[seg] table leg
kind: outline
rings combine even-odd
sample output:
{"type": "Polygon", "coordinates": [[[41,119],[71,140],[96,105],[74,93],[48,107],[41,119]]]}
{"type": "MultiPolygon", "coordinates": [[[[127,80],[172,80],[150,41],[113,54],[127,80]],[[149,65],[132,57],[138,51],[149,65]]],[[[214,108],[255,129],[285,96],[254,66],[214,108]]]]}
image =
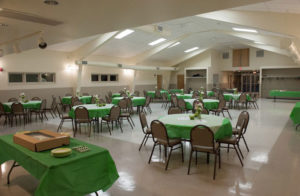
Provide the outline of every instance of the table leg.
{"type": "Polygon", "coordinates": [[[300,124],[297,124],[296,129],[297,131],[297,129],[300,125],[300,124]]]}
{"type": "Polygon", "coordinates": [[[14,167],[21,166],[17,164],[15,160],[13,163],[13,164],[10,169],[8,173],[7,180],[7,184],[10,184],[10,176],[12,171],[14,167]]]}

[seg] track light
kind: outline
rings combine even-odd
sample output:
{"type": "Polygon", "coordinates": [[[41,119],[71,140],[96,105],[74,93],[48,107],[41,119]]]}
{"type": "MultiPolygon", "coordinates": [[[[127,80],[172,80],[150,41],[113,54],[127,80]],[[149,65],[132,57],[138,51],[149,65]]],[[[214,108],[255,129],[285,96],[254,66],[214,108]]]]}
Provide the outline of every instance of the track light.
{"type": "Polygon", "coordinates": [[[47,44],[42,37],[40,37],[38,43],[39,48],[41,49],[45,49],[47,46],[47,44]]]}

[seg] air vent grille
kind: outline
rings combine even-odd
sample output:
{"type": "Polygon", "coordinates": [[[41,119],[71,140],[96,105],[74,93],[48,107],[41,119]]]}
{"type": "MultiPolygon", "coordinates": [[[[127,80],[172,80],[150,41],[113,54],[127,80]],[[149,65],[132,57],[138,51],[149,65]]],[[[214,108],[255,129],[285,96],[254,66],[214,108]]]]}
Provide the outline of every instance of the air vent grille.
{"type": "Polygon", "coordinates": [[[225,59],[229,59],[229,52],[226,52],[222,53],[222,58],[225,59]]]}
{"type": "Polygon", "coordinates": [[[264,50],[257,50],[256,53],[256,57],[264,57],[264,50]]]}

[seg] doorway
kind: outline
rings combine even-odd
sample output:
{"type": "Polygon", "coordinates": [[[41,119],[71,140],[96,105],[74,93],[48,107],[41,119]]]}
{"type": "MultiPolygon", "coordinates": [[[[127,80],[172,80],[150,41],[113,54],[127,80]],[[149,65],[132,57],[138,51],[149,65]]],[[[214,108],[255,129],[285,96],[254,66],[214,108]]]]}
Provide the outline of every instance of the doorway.
{"type": "Polygon", "coordinates": [[[157,89],[160,89],[158,90],[162,89],[162,75],[157,75],[157,89]]]}
{"type": "Polygon", "coordinates": [[[184,75],[183,74],[179,74],[178,76],[177,74],[177,89],[184,89],[184,75]]]}

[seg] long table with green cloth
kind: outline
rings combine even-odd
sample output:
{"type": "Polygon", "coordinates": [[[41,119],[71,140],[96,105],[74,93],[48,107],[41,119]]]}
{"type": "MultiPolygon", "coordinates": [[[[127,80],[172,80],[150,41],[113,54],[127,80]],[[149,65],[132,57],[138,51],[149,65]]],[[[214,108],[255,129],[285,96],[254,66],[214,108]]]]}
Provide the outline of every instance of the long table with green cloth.
{"type": "Polygon", "coordinates": [[[189,115],[191,114],[173,114],[171,115],[167,115],[159,118],[159,119],[165,126],[167,130],[168,136],[171,138],[180,138],[189,140],[190,138],[190,132],[193,127],[197,125],[205,125],[209,127],[214,133],[215,139],[221,139],[226,137],[230,137],[232,134],[232,127],[231,123],[229,119],[218,116],[201,114],[201,119],[190,120],[189,115]]]}
{"type": "Polygon", "coordinates": [[[119,93],[113,93],[112,96],[112,98],[117,97],[121,97],[121,94],[119,93]]]}
{"type": "MultiPolygon", "coordinates": [[[[155,91],[147,91],[147,96],[152,97],[150,98],[155,98],[156,96],[155,95],[155,91]]],[[[163,93],[169,94],[167,90],[160,90],[160,94],[165,94],[163,93]]]]}
{"type": "MultiPolygon", "coordinates": [[[[133,97],[132,99],[131,97],[132,103],[132,104],[134,107],[139,106],[143,106],[145,104],[146,100],[146,98],[144,97],[133,97]]],[[[117,105],[118,105],[119,101],[124,98],[122,97],[116,97],[112,99],[112,104],[117,105]]]]}
{"type": "Polygon", "coordinates": [[[95,104],[84,104],[86,105],[81,105],[73,106],[71,110],[69,112],[69,116],[73,118],[75,118],[75,113],[74,113],[76,108],[80,106],[87,108],[89,115],[90,118],[99,118],[104,117],[110,114],[110,111],[113,105],[114,104],[107,104],[104,106],[102,106],[100,107],[95,104]]]}
{"type": "Polygon", "coordinates": [[[35,196],[80,196],[100,190],[105,191],[111,187],[113,183],[117,180],[119,176],[114,162],[108,150],[104,148],[80,141],[76,139],[70,139],[70,148],[83,145],[87,146],[90,150],[86,152],[82,153],[73,150],[70,156],[62,158],[56,158],[51,155],[50,150],[39,152],[33,152],[13,142],[13,135],[4,135],[0,137],[0,164],[1,164],[9,160],[14,160],[36,178],[40,180],[39,184],[34,193],[35,196]]]}
{"type": "MultiPolygon", "coordinates": [[[[230,93],[224,93],[223,96],[224,94],[224,99],[227,101],[234,100],[238,100],[241,94],[240,93],[236,94],[230,93]]],[[[250,101],[251,99],[251,98],[247,93],[246,98],[247,96],[247,101],[250,101]]]]}
{"type": "MultiPolygon", "coordinates": [[[[204,107],[208,110],[217,109],[219,104],[219,100],[213,99],[203,99],[204,107]]],[[[186,103],[186,107],[188,110],[192,110],[193,108],[193,104],[196,99],[184,99],[185,103],[186,103]]]]}
{"type": "MultiPolygon", "coordinates": [[[[176,94],[178,100],[179,99],[191,99],[192,98],[192,94],[176,94]]],[[[171,96],[169,93],[168,98],[168,100],[171,100],[171,96]]]]}
{"type": "Polygon", "coordinates": [[[300,98],[300,91],[294,91],[278,90],[272,90],[269,92],[269,96],[271,97],[275,97],[273,98],[276,99],[276,97],[280,97],[293,98],[300,98]]]}
{"type": "Polygon", "coordinates": [[[170,89],[170,91],[169,89],[170,93],[183,93],[183,89],[170,89]]]}
{"type": "Polygon", "coordinates": [[[290,114],[290,118],[293,122],[295,125],[300,125],[300,102],[297,102],[294,107],[290,114]]]}
{"type": "MultiPolygon", "coordinates": [[[[23,102],[19,102],[23,105],[24,109],[40,109],[41,103],[41,101],[29,101],[25,103],[23,102]]],[[[7,103],[3,103],[4,108],[5,112],[11,112],[11,107],[13,103],[14,102],[5,102],[7,103]]]]}
{"type": "MultiPolygon", "coordinates": [[[[214,92],[212,91],[206,91],[207,93],[208,98],[209,97],[213,97],[214,96],[214,92]]],[[[194,91],[191,91],[191,93],[192,95],[194,91]]],[[[199,91],[198,90],[198,92],[199,92],[199,91]]]]}
{"type": "MultiPolygon", "coordinates": [[[[90,104],[91,102],[92,96],[82,96],[78,98],[80,99],[79,100],[84,104],[90,104]]],[[[62,98],[62,103],[65,104],[69,104],[69,105],[71,104],[71,100],[72,96],[66,96],[62,98]]]]}

